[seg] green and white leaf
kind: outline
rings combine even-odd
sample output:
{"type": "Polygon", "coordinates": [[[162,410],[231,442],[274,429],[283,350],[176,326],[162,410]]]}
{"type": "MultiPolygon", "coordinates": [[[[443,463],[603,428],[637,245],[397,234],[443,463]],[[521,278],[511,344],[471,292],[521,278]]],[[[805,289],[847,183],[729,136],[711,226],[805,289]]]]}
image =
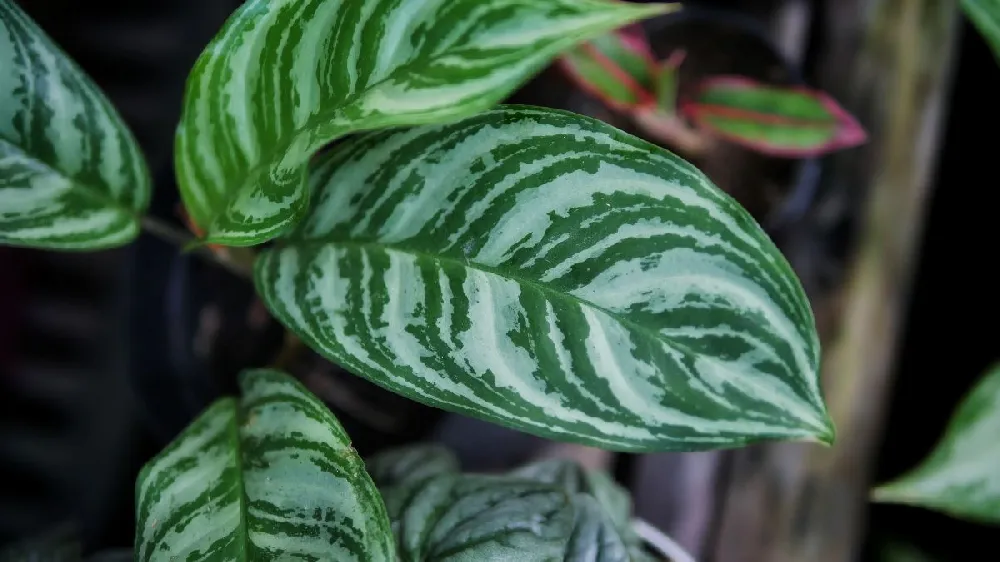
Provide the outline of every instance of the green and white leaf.
{"type": "Polygon", "coordinates": [[[876,488],[873,493],[873,499],[880,502],[916,505],[935,510],[960,518],[1000,524],[1000,365],[996,365],[977,385],[958,407],[941,440],[929,457],[913,470],[894,481],[876,488]]]}
{"type": "Polygon", "coordinates": [[[225,398],[216,402],[141,471],[137,483],[136,561],[234,561],[281,560],[394,561],[393,542],[383,502],[343,429],[325,406],[294,379],[277,371],[255,370],[241,374],[242,399],[225,398]]]}
{"type": "Polygon", "coordinates": [[[139,217],[148,205],[151,190],[148,170],[135,140],[114,108],[82,70],[11,0],[0,0],[0,244],[64,250],[90,250],[124,245],[139,234],[139,217]]]}
{"type": "Polygon", "coordinates": [[[375,484],[380,490],[392,486],[411,483],[442,474],[460,472],[459,460],[451,451],[442,445],[431,443],[416,443],[383,451],[367,460],[366,467],[375,484]]]}
{"type": "Polygon", "coordinates": [[[961,7],[966,15],[991,47],[996,58],[1000,63],[1000,0],[962,0],[961,7]]]}
{"type": "Polygon", "coordinates": [[[642,541],[632,528],[633,505],[629,492],[618,484],[606,473],[599,471],[586,469],[577,463],[563,459],[548,459],[535,462],[518,468],[509,473],[514,476],[557,485],[572,495],[584,495],[592,497],[605,515],[608,523],[613,526],[634,561],[647,560],[642,551],[642,541]]]}
{"type": "Polygon", "coordinates": [[[314,152],[334,140],[356,131],[449,121],[477,113],[498,103],[558,54],[580,42],[635,20],[665,12],[670,6],[633,4],[608,0],[249,0],[241,6],[202,54],[189,77],[176,146],[176,172],[186,208],[209,242],[245,246],[263,242],[290,228],[307,208],[306,167],[314,152]]]}
{"type": "Polygon", "coordinates": [[[515,477],[450,473],[388,488],[383,491],[397,541],[400,562],[476,561],[481,562],[516,560],[526,562],[559,560],[569,562],[629,562],[624,544],[611,521],[592,497],[584,494],[568,494],[558,486],[515,477]]]}
{"type": "Polygon", "coordinates": [[[303,222],[276,247],[262,252],[255,267],[256,288],[274,315],[316,350],[355,373],[408,398],[554,439],[630,451],[695,450],[737,446],[764,439],[833,440],[818,384],[819,345],[809,304],[790,266],[748,213],[692,166],[672,154],[593,119],[555,110],[508,106],[449,125],[372,133],[342,144],[323,157],[311,177],[313,203],[303,222]]]}

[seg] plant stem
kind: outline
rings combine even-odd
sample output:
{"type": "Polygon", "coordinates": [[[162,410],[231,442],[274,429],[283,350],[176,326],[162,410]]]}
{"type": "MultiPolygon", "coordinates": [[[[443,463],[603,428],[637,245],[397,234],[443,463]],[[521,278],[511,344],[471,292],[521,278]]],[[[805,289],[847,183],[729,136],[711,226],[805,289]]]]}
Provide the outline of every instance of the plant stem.
{"type": "MultiPolygon", "coordinates": [[[[252,255],[248,250],[239,254],[243,259],[235,259],[234,255],[225,249],[221,251],[213,251],[210,247],[200,246],[189,251],[202,259],[224,268],[238,276],[252,281],[252,255]]],[[[146,215],[141,218],[141,225],[143,230],[167,242],[182,248],[196,240],[194,236],[183,230],[151,216],[146,215]]]]}
{"type": "Polygon", "coordinates": [[[668,145],[690,159],[697,159],[703,156],[708,149],[710,140],[704,133],[687,125],[678,115],[646,110],[631,113],[633,121],[651,140],[668,145]]]}
{"type": "Polygon", "coordinates": [[[633,528],[640,538],[660,553],[668,558],[671,562],[696,562],[693,556],[688,553],[672,539],[642,519],[633,519],[633,528]]]}

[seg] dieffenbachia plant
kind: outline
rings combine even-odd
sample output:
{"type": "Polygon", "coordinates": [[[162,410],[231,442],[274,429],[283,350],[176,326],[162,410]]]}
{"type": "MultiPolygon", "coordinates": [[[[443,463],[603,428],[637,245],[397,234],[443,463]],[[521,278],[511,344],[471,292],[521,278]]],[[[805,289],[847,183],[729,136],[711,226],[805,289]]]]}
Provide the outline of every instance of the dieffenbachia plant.
{"type": "Polygon", "coordinates": [[[560,52],[579,42],[640,18],[663,12],[671,7],[592,0],[249,0],[234,14],[198,60],[190,76],[176,143],[177,178],[188,213],[208,242],[244,246],[265,242],[294,226],[308,206],[307,163],[318,149],[354,131],[439,122],[468,116],[493,106],[560,52]]]}
{"type": "Polygon", "coordinates": [[[945,430],[943,437],[932,453],[916,468],[892,482],[883,485],[873,490],[873,499],[880,502],[916,505],[940,511],[956,517],[1000,525],[1000,429],[1000,364],[985,375],[959,406],[945,430]]]}
{"type": "Polygon", "coordinates": [[[965,14],[988,43],[992,49],[996,58],[1000,61],[1000,0],[961,0],[961,6],[965,14]]]}
{"type": "Polygon", "coordinates": [[[602,100],[605,105],[633,117],[635,122],[650,138],[666,143],[699,157],[707,144],[700,137],[709,134],[771,156],[797,158],[815,156],[859,145],[866,141],[867,135],[854,118],[825,93],[802,87],[769,85],[740,76],[711,76],[698,83],[691,94],[681,98],[681,66],[686,56],[685,51],[677,51],[662,61],[657,60],[641,27],[635,24],[582,44],[560,57],[559,63],[578,87],[602,100]],[[684,122],[682,118],[693,124],[693,129],[684,122]]]}
{"type": "Polygon", "coordinates": [[[96,86],[25,13],[9,0],[0,0],[0,244],[64,250],[97,249],[118,246],[132,241],[140,233],[140,216],[147,206],[151,195],[149,174],[135,140],[111,104],[96,86]]]}

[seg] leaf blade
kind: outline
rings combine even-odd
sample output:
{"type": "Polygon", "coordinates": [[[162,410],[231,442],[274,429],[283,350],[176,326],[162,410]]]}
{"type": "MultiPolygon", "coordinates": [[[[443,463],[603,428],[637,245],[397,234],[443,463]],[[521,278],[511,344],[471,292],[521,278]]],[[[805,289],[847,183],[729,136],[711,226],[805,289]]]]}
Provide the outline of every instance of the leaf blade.
{"type": "Polygon", "coordinates": [[[17,5],[8,0],[0,0],[0,99],[6,100],[0,107],[0,244],[60,250],[93,250],[120,246],[134,239],[139,233],[138,216],[147,208],[151,192],[149,174],[136,140],[111,104],[89,78],[17,5]]]}
{"type": "Polygon", "coordinates": [[[338,560],[393,560],[392,539],[382,501],[342,428],[324,406],[289,376],[274,371],[256,370],[243,373],[240,381],[245,395],[240,401],[230,398],[217,401],[168,447],[144,467],[137,481],[136,560],[246,560],[273,559],[280,555],[327,557],[333,555],[338,560]]]}
{"type": "Polygon", "coordinates": [[[833,439],[817,380],[819,344],[810,307],[791,268],[748,214],[690,165],[671,154],[595,120],[560,111],[508,106],[451,125],[369,134],[330,152],[313,174],[314,207],[282,246],[262,252],[255,266],[255,286],[274,316],[320,353],[361,376],[409,398],[546,437],[634,451],[719,448],[770,438],[833,439]]]}
{"type": "Polygon", "coordinates": [[[545,63],[576,42],[637,19],[664,11],[664,7],[591,0],[516,0],[440,0],[319,0],[297,1],[250,0],[241,7],[203,53],[189,79],[182,118],[176,141],[176,167],[184,202],[194,222],[205,232],[207,242],[249,246],[273,238],[296,222],[306,205],[305,167],[317,149],[348,133],[361,130],[446,121],[470,115],[496,104],[545,63]],[[270,74],[260,69],[284,69],[288,72],[270,74]]]}
{"type": "Polygon", "coordinates": [[[1000,523],[1000,448],[995,437],[1000,429],[1000,365],[996,365],[984,375],[957,408],[940,441],[931,454],[912,470],[893,481],[877,487],[871,497],[877,502],[910,504],[940,511],[956,517],[992,523],[1000,523]]]}
{"type": "Polygon", "coordinates": [[[991,47],[998,62],[1000,62],[1000,1],[994,0],[962,0],[961,5],[963,11],[991,47]]]}
{"type": "Polygon", "coordinates": [[[867,135],[856,120],[827,95],[822,92],[800,87],[780,87],[765,84],[739,76],[719,76],[703,81],[694,99],[682,104],[682,112],[695,123],[728,140],[765,154],[782,157],[810,157],[859,145],[867,141],[867,135]]]}

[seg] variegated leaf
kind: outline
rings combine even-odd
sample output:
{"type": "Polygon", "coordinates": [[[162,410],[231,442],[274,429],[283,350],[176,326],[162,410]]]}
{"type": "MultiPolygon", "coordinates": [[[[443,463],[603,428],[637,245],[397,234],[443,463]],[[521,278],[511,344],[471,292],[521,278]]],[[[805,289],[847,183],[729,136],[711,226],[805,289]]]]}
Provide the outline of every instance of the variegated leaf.
{"type": "Polygon", "coordinates": [[[801,87],[782,87],[760,83],[740,76],[718,76],[704,81],[693,99],[682,104],[681,111],[699,126],[712,131],[723,138],[761,153],[781,157],[810,157],[859,145],[867,141],[867,134],[854,118],[825,93],[801,87]]]}
{"type": "Polygon", "coordinates": [[[510,475],[557,485],[570,494],[591,496],[605,514],[606,522],[614,527],[617,535],[635,562],[646,559],[642,551],[641,540],[631,527],[633,506],[629,492],[618,484],[608,475],[599,471],[589,470],[570,460],[558,459],[546,459],[520,467],[511,472],[510,475]]]}
{"type": "Polygon", "coordinates": [[[443,445],[416,443],[384,451],[367,460],[366,464],[368,472],[379,489],[402,484],[406,484],[442,474],[459,472],[459,462],[456,456],[443,445]]]}
{"type": "Polygon", "coordinates": [[[400,560],[406,562],[469,561],[496,562],[515,560],[522,562],[546,562],[557,560],[568,562],[629,562],[629,557],[624,544],[610,520],[593,498],[584,494],[568,494],[558,486],[515,477],[451,473],[391,487],[383,491],[397,541],[400,560]]]}
{"type": "Polygon", "coordinates": [[[996,58],[1000,61],[1000,0],[962,0],[961,6],[965,14],[988,43],[992,49],[996,58]]]}
{"type": "Polygon", "coordinates": [[[123,245],[139,235],[139,215],[146,209],[150,196],[150,178],[137,143],[109,101],[74,62],[11,0],[0,0],[0,244],[64,250],[90,250],[123,245]]]}
{"type": "Polygon", "coordinates": [[[136,561],[298,560],[395,561],[391,534],[383,502],[343,429],[323,404],[291,377],[275,371],[257,370],[241,374],[242,399],[219,399],[140,472],[137,485],[136,561]]]}
{"type": "Polygon", "coordinates": [[[916,505],[940,511],[961,518],[1000,524],[1000,365],[996,365],[977,385],[960,405],[946,429],[942,439],[930,456],[912,471],[892,482],[875,489],[873,495],[875,501],[916,505]]]}
{"type": "Polygon", "coordinates": [[[648,109],[656,104],[654,94],[657,70],[657,64],[641,25],[634,24],[578,45],[559,58],[559,65],[576,85],[615,109],[626,111],[648,109]]]}
{"type": "Polygon", "coordinates": [[[322,354],[385,388],[422,402],[555,439],[631,451],[690,450],[729,447],[764,439],[832,440],[833,431],[822,400],[817,377],[819,345],[809,304],[790,266],[748,213],[689,164],[659,148],[595,120],[556,110],[509,106],[449,125],[369,134],[340,145],[325,156],[312,174],[313,204],[303,222],[281,244],[262,253],[254,268],[258,291],[277,318],[322,354]]]}
{"type": "Polygon", "coordinates": [[[187,210],[210,242],[232,245],[251,245],[271,239],[295,223],[307,205],[306,166],[315,151],[332,141],[354,131],[454,120],[486,109],[498,102],[560,52],[583,40],[635,20],[666,11],[667,6],[633,4],[604,0],[249,0],[235,13],[199,59],[189,79],[176,146],[177,176],[187,210]]]}

